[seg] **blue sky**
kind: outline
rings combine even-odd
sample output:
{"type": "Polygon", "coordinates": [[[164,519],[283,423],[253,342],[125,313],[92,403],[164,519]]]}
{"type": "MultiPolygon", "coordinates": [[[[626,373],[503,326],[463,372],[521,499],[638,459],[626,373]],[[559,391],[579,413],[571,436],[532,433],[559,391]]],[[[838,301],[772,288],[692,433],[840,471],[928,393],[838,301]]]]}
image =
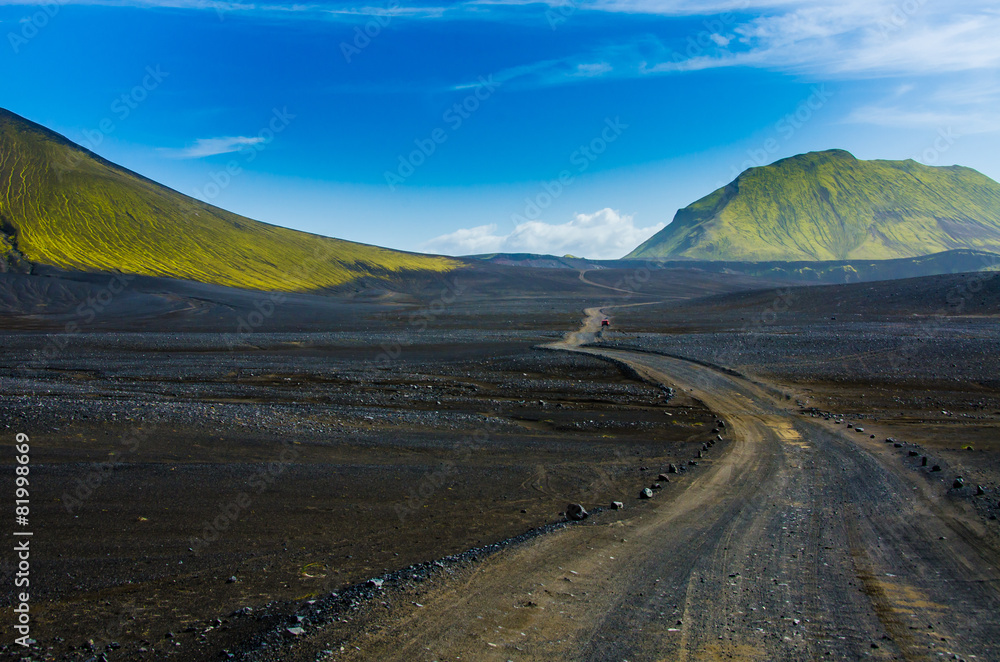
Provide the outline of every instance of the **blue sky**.
{"type": "Polygon", "coordinates": [[[675,211],[731,180],[743,169],[809,150],[844,148],[861,158],[915,159],[933,165],[964,164],[1000,180],[1000,8],[992,2],[751,0],[559,0],[548,3],[511,0],[254,3],[204,0],[71,0],[37,3],[0,1],[0,106],[48,126],[109,159],[183,192],[259,220],[337,237],[409,250],[461,254],[502,250],[619,257],[670,221],[675,211]]]}

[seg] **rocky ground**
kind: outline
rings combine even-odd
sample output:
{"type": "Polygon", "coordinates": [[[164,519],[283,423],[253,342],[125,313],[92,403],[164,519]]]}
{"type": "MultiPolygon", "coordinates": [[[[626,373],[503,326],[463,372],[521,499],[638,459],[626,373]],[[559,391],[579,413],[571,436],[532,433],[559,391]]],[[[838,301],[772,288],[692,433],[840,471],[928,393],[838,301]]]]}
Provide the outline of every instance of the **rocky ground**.
{"type": "MultiPolygon", "coordinates": [[[[32,486],[34,659],[282,659],[290,641],[304,660],[404,612],[417,616],[432,587],[475,573],[484,560],[565,524],[568,503],[599,510],[622,500],[625,511],[600,513],[599,522],[640,522],[649,512],[638,491],[657,482],[684,503],[684,487],[715,460],[689,466],[718,434],[722,400],[709,409],[686,391],[643,379],[630,367],[589,356],[541,349],[578,325],[583,307],[605,306],[614,323],[599,339],[606,347],[664,353],[722,367],[798,401],[796,415],[821,427],[837,449],[839,427],[926,484],[934,497],[971,509],[986,527],[996,527],[1000,469],[996,283],[955,277],[845,287],[748,291],[750,281],[676,271],[652,280],[605,272],[541,277],[554,293],[508,284],[489,297],[489,279],[468,287],[436,283],[416,293],[359,292],[350,299],[296,297],[256,320],[267,295],[188,291],[170,296],[159,281],[143,287],[140,316],[131,319],[126,300],[79,332],[65,328],[91,284],[65,285],[58,314],[48,317],[36,299],[47,288],[19,281],[4,296],[10,317],[0,350],[0,431],[32,437],[32,486]],[[673,463],[681,471],[668,486],[657,477],[673,463]]],[[[12,591],[0,593],[7,619],[12,616],[12,591]]],[[[748,482],[744,494],[763,500],[767,492],[748,482]]],[[[13,570],[10,557],[0,560],[6,588],[13,570]]],[[[729,439],[711,449],[712,458],[725,457],[729,439]]],[[[701,530],[695,507],[688,533],[701,530]]],[[[11,472],[4,472],[3,490],[13,490],[11,472]]],[[[13,660],[24,654],[10,646],[2,650],[13,660]]],[[[739,513],[735,492],[725,513],[739,513]]]]}
{"type": "Polygon", "coordinates": [[[260,334],[234,351],[219,334],[82,334],[55,360],[25,368],[14,363],[45,341],[38,335],[15,334],[4,337],[2,411],[5,434],[24,432],[31,436],[33,493],[35,635],[42,658],[89,659],[99,654],[111,659],[212,659],[285,618],[305,601],[386,573],[513,537],[562,520],[567,503],[580,502],[590,508],[635,495],[654,480],[659,467],[691,457],[710,436],[714,418],[701,404],[639,381],[615,365],[591,358],[533,348],[557,335],[463,331],[422,333],[418,345],[401,333],[260,334]]]}

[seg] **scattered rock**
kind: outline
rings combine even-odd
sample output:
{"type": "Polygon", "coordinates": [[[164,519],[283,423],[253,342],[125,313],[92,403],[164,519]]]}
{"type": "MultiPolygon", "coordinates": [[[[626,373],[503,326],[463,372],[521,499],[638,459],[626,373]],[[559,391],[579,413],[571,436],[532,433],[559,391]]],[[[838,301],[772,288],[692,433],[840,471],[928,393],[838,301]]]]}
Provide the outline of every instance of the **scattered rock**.
{"type": "Polygon", "coordinates": [[[294,636],[300,636],[305,634],[305,630],[299,626],[294,626],[285,629],[290,634],[294,636]]]}
{"type": "Polygon", "coordinates": [[[589,516],[589,514],[581,504],[572,503],[567,506],[567,518],[573,521],[581,521],[589,516]]]}
{"type": "Polygon", "coordinates": [[[928,464],[928,460],[927,456],[923,456],[921,462],[921,466],[927,466],[928,464]]]}
{"type": "Polygon", "coordinates": [[[856,427],[855,429],[857,433],[862,433],[865,431],[863,427],[856,427]]]}
{"type": "Polygon", "coordinates": [[[239,580],[235,575],[230,577],[225,582],[230,584],[239,582],[239,580]]]}
{"type": "Polygon", "coordinates": [[[986,492],[983,486],[981,485],[977,485],[976,492],[976,496],[982,496],[986,494],[986,492]]]}
{"type": "Polygon", "coordinates": [[[959,489],[963,487],[964,487],[964,480],[961,476],[957,476],[954,481],[953,484],[953,488],[955,489],[959,489]]]}
{"type": "Polygon", "coordinates": [[[366,586],[370,588],[381,589],[383,588],[384,580],[380,578],[369,579],[366,583],[366,586]]]}
{"type": "Polygon", "coordinates": [[[916,451],[911,450],[908,454],[911,457],[915,457],[919,455],[920,454],[916,451]]]}
{"type": "Polygon", "coordinates": [[[654,483],[651,485],[651,489],[657,490],[662,488],[660,487],[662,487],[660,483],[654,483]]]}
{"type": "Polygon", "coordinates": [[[941,465],[933,465],[931,469],[932,472],[939,472],[942,470],[940,466],[941,465]]]}

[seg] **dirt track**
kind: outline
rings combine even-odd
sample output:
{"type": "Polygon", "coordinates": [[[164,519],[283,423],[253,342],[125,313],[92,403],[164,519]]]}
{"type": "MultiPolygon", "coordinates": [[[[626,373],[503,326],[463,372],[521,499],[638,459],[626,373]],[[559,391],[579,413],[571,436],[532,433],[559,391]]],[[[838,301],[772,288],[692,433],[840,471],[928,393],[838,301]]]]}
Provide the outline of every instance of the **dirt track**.
{"type": "Polygon", "coordinates": [[[868,435],[798,415],[785,393],[713,369],[659,355],[576,346],[593,339],[600,311],[592,308],[583,330],[569,335],[562,347],[626,362],[646,377],[689,391],[725,419],[733,444],[725,455],[701,461],[710,466],[681,489],[671,485],[643,508],[632,510],[636,495],[628,495],[624,519],[605,516],[539,538],[491,557],[469,574],[439,584],[421,598],[421,606],[409,605],[331,654],[329,659],[370,660],[647,660],[859,658],[900,659],[952,658],[997,659],[1000,654],[1000,553],[978,521],[932,494],[926,485],[894,464],[868,435]]]}

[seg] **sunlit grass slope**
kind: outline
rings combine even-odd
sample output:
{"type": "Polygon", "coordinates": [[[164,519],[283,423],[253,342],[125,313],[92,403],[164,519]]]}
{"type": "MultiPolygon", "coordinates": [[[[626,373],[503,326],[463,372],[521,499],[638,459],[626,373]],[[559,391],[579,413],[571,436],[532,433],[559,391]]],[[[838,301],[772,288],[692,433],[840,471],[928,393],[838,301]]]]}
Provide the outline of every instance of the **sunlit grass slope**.
{"type": "Polygon", "coordinates": [[[1000,252],[1000,184],[978,172],[962,166],[930,167],[911,161],[861,161],[842,149],[798,155],[763,167],[749,169],[728,185],[677,212],[673,222],[633,251],[628,258],[681,257],[715,260],[815,260],[884,259],[918,256],[962,248],[1000,252]]]}
{"type": "Polygon", "coordinates": [[[443,272],[459,267],[459,262],[445,258],[418,255],[309,234],[254,221],[197,201],[104,160],[40,126],[0,108],[0,230],[0,250],[7,251],[16,239],[16,247],[29,261],[76,270],[119,270],[129,273],[179,278],[251,289],[289,291],[307,291],[340,285],[365,275],[385,276],[413,270],[443,272]]]}

